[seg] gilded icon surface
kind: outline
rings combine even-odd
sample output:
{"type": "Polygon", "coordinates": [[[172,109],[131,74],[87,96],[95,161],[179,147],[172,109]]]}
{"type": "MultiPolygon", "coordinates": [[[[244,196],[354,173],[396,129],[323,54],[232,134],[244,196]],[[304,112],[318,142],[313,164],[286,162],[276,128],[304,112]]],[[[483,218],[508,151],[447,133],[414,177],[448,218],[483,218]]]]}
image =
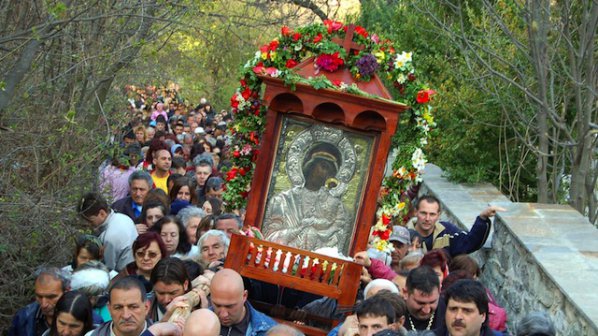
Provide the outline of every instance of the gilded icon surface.
{"type": "Polygon", "coordinates": [[[367,175],[373,137],[332,126],[311,123],[287,116],[284,120],[275,162],[262,229],[267,240],[311,251],[324,247],[337,247],[341,253],[347,254],[355,225],[356,212],[359,208],[363,186],[367,175]]]}

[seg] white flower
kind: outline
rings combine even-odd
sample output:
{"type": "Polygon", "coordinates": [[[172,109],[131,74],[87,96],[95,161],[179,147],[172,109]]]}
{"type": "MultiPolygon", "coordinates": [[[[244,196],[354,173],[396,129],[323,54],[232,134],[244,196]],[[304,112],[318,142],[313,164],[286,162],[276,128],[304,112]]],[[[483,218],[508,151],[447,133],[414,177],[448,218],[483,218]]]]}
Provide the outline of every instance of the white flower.
{"type": "Polygon", "coordinates": [[[424,119],[417,117],[416,119],[417,123],[417,127],[419,127],[424,133],[428,133],[430,131],[430,127],[425,119],[424,119]]]}
{"type": "Polygon", "coordinates": [[[397,77],[397,82],[400,84],[406,83],[405,82],[407,79],[407,77],[403,74],[402,73],[397,77]]]}
{"type": "Polygon", "coordinates": [[[280,76],[282,72],[281,71],[277,69],[277,70],[272,72],[271,74],[270,72],[270,76],[276,78],[280,76]]]}
{"type": "Polygon", "coordinates": [[[426,161],[425,156],[423,152],[420,148],[417,148],[412,155],[412,164],[415,169],[419,172],[423,171],[425,167],[426,161]]]}
{"type": "Polygon", "coordinates": [[[403,68],[406,64],[407,63],[412,61],[412,53],[410,52],[402,52],[401,54],[397,54],[395,62],[395,66],[398,68],[403,68]]]}

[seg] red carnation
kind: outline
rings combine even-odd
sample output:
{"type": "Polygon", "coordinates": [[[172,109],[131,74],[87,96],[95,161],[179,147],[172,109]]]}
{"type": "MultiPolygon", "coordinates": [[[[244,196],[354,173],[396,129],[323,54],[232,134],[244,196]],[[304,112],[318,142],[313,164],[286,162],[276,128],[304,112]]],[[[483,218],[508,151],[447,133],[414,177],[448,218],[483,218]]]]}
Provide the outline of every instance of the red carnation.
{"type": "Polygon", "coordinates": [[[230,102],[231,102],[231,106],[233,109],[237,109],[239,104],[239,103],[236,98],[236,94],[235,94],[231,97],[230,102]]]}
{"type": "Polygon", "coordinates": [[[366,30],[366,29],[361,26],[356,26],[355,29],[355,33],[356,33],[364,37],[365,38],[367,38],[369,34],[368,33],[366,30]]]}
{"type": "Polygon", "coordinates": [[[239,173],[241,176],[245,176],[247,172],[247,170],[246,169],[242,167],[242,168],[239,169],[239,173]]]}
{"type": "Polygon", "coordinates": [[[300,33],[296,33],[292,35],[294,36],[292,37],[294,41],[298,41],[301,37],[302,35],[300,33]]]}
{"type": "Polygon", "coordinates": [[[227,181],[233,180],[236,177],[238,170],[237,168],[232,168],[231,170],[227,172],[227,181]]]}
{"type": "Polygon", "coordinates": [[[235,158],[239,158],[241,155],[239,150],[235,150],[233,153],[233,155],[235,158]]]}
{"type": "Polygon", "coordinates": [[[287,26],[283,26],[281,29],[281,34],[284,36],[289,36],[291,32],[291,29],[287,26]]]}
{"type": "Polygon", "coordinates": [[[294,67],[299,63],[293,59],[290,59],[286,61],[286,67],[288,68],[292,68],[294,67]]]}
{"type": "Polygon", "coordinates": [[[387,230],[381,233],[383,234],[380,235],[380,239],[384,240],[388,240],[392,231],[393,230],[387,230]]]}
{"type": "Polygon", "coordinates": [[[428,89],[426,90],[422,90],[417,93],[416,99],[417,103],[422,104],[428,103],[430,100],[432,95],[436,93],[434,90],[428,89]]]}
{"type": "Polygon", "coordinates": [[[245,88],[241,94],[244,99],[247,100],[251,95],[251,90],[249,88],[245,88]]]}
{"type": "Polygon", "coordinates": [[[272,51],[276,50],[279,44],[280,43],[276,40],[274,40],[270,42],[268,46],[268,50],[272,51]]]}
{"type": "Polygon", "coordinates": [[[317,43],[321,41],[323,38],[322,34],[320,33],[319,33],[314,37],[313,42],[313,43],[317,43]]]}

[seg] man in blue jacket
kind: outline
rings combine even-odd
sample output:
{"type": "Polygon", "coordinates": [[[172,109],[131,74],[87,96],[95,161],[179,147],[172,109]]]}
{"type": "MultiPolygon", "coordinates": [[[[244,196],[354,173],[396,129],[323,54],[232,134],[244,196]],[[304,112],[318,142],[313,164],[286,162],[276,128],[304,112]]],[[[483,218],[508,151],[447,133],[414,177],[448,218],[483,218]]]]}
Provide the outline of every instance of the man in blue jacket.
{"type": "Polygon", "coordinates": [[[212,303],[212,307],[220,322],[221,326],[221,335],[230,336],[264,336],[269,329],[277,323],[268,316],[254,309],[247,300],[248,293],[244,288],[242,277],[235,271],[231,269],[222,269],[214,275],[210,285],[212,303]]]}
{"type": "Polygon", "coordinates": [[[439,220],[441,212],[441,206],[439,200],[430,194],[420,197],[416,207],[417,213],[417,221],[409,223],[408,228],[417,232],[421,238],[422,248],[426,251],[430,251],[436,249],[444,248],[451,257],[463,254],[469,254],[481,248],[487,239],[491,229],[491,223],[490,218],[494,216],[497,211],[505,211],[505,209],[495,206],[491,206],[483,210],[476,219],[474,224],[469,232],[462,230],[452,223],[439,220]]]}
{"type": "Polygon", "coordinates": [[[69,284],[68,278],[64,275],[60,269],[53,267],[44,267],[36,270],[36,278],[34,286],[36,301],[19,310],[15,315],[8,331],[8,336],[38,336],[43,334],[46,330],[50,328],[53,320],[54,307],[64,292],[68,290],[69,284]]]}

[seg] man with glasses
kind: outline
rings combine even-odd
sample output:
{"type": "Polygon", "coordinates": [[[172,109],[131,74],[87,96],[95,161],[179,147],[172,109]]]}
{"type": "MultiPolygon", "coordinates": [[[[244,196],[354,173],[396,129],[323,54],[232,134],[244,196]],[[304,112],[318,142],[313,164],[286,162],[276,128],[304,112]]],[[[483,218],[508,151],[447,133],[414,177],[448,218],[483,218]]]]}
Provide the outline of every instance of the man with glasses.
{"type": "Polygon", "coordinates": [[[133,222],[128,216],[113,211],[102,196],[96,193],[88,193],[81,198],[78,207],[78,213],[91,225],[104,247],[104,263],[109,269],[119,272],[128,264],[134,260],[131,250],[131,247],[138,235],[133,222]]]}

